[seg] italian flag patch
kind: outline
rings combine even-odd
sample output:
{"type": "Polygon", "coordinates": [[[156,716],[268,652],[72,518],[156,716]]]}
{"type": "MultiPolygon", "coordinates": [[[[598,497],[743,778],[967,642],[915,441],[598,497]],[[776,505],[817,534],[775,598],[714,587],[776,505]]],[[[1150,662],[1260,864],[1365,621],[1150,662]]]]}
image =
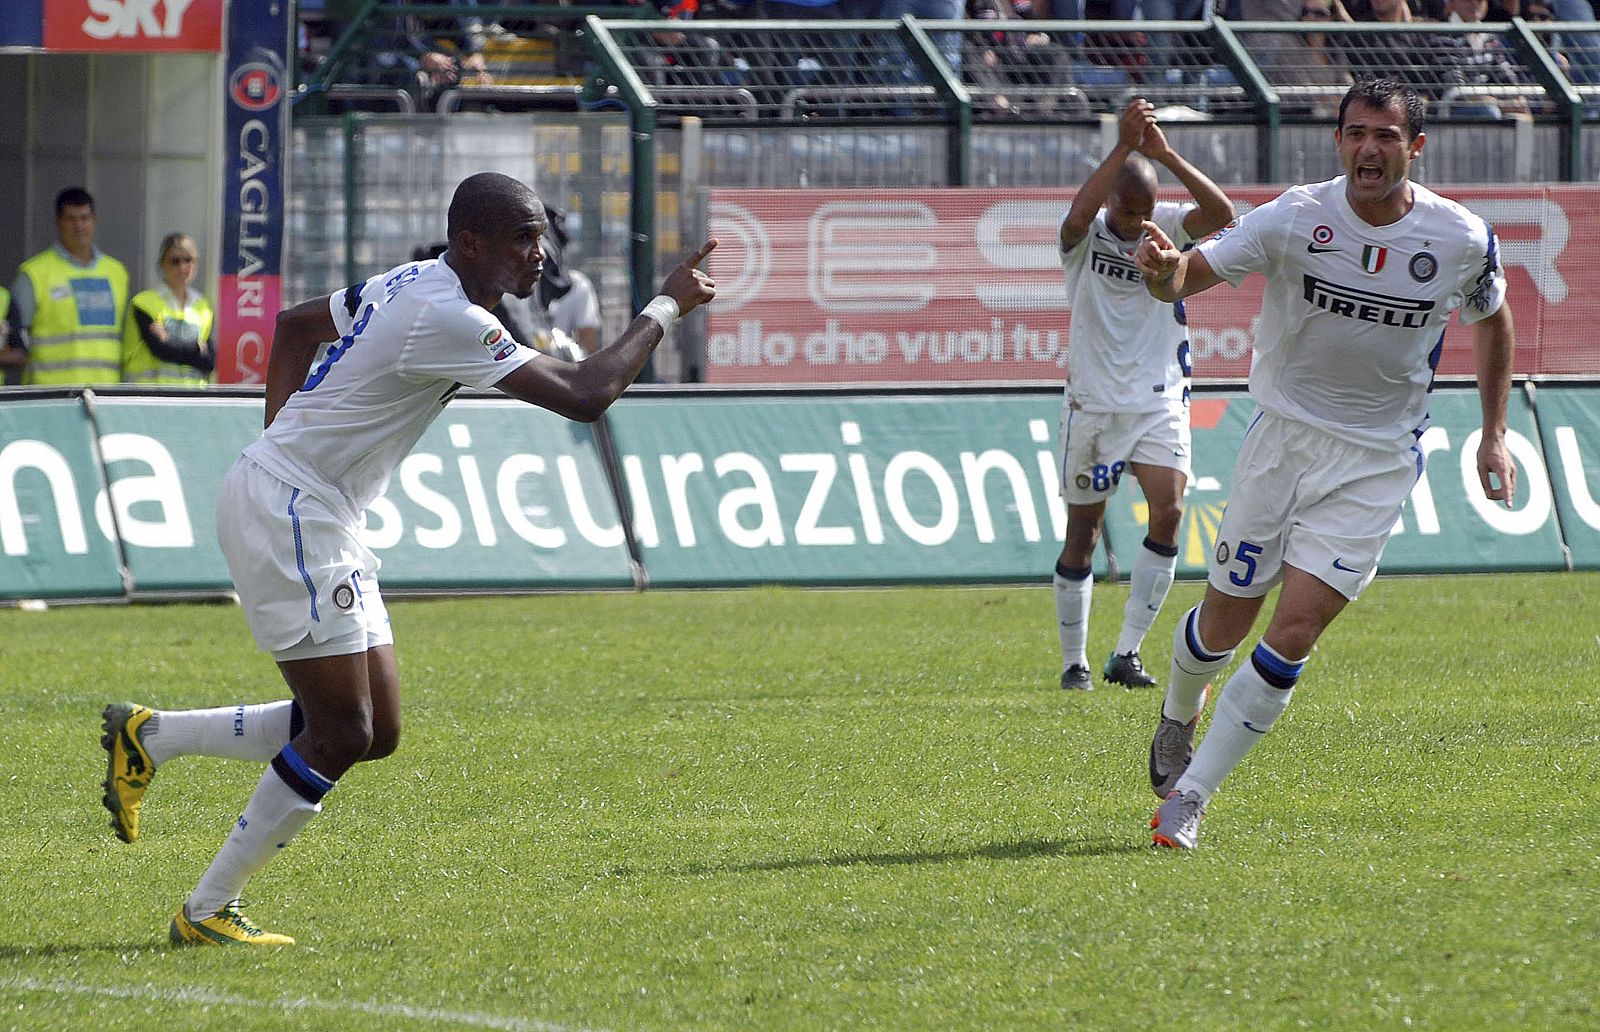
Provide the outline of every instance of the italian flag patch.
{"type": "Polygon", "coordinates": [[[1387,257],[1388,247],[1367,245],[1363,247],[1362,258],[1362,264],[1367,273],[1374,274],[1380,271],[1384,266],[1387,257]]]}

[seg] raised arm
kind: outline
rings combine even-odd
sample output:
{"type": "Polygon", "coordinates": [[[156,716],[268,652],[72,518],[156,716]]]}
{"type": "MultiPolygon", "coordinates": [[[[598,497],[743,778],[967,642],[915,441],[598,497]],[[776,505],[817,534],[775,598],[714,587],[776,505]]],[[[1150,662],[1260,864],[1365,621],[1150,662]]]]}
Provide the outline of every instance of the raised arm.
{"type": "Polygon", "coordinates": [[[1509,304],[1503,303],[1496,313],[1472,325],[1475,362],[1482,412],[1482,434],[1477,454],[1477,466],[1481,485],[1487,498],[1504,502],[1508,508],[1512,505],[1516,491],[1516,468],[1505,442],[1507,405],[1510,389],[1515,345],[1513,320],[1509,304]]]}
{"type": "MultiPolygon", "coordinates": [[[[578,363],[534,359],[515,369],[495,386],[513,398],[543,407],[571,419],[589,423],[599,418],[635,379],[664,336],[665,326],[649,313],[661,306],[669,307],[658,297],[637,317],[617,341],[578,363]]],[[[718,242],[713,237],[671,271],[663,283],[660,295],[671,300],[678,312],[666,312],[669,322],[710,300],[715,296],[715,280],[697,267],[714,249],[718,242]]]]}
{"type": "Polygon", "coordinates": [[[1145,235],[1134,255],[1135,263],[1142,273],[1147,291],[1159,301],[1173,302],[1210,288],[1223,281],[1222,277],[1213,271],[1204,256],[1197,250],[1180,251],[1155,222],[1146,220],[1142,224],[1145,235]]]}
{"type": "Polygon", "coordinates": [[[330,296],[325,295],[280,312],[276,321],[273,342],[268,361],[265,396],[266,401],[264,426],[269,426],[288,399],[305,383],[313,359],[324,344],[338,339],[340,335],[333,321],[330,309],[330,296]]]}
{"type": "Polygon", "coordinates": [[[1146,128],[1138,150],[1144,156],[1163,165],[1182,183],[1199,206],[1185,215],[1184,228],[1191,238],[1198,240],[1228,224],[1235,217],[1232,202],[1220,187],[1171,147],[1159,125],[1153,123],[1146,128]]]}
{"type": "Polygon", "coordinates": [[[1128,156],[1136,151],[1147,130],[1155,124],[1154,107],[1147,100],[1135,99],[1125,109],[1119,119],[1118,140],[1112,150],[1078,190],[1061,227],[1060,242],[1063,253],[1072,250],[1086,236],[1095,217],[1105,203],[1128,156]]]}

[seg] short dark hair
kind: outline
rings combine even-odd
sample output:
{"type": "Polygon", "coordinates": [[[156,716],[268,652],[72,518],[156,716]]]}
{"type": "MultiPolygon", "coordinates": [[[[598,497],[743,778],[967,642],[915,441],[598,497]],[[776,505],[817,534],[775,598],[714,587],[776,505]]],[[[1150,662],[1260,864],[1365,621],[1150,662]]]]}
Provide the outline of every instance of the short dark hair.
{"type": "Polygon", "coordinates": [[[68,187],[59,192],[55,201],[55,213],[58,218],[67,207],[88,206],[92,212],[94,208],[94,201],[88,191],[81,187],[68,187]]]}
{"type": "Polygon", "coordinates": [[[492,172],[482,172],[468,177],[459,184],[452,197],[447,216],[447,236],[453,241],[458,232],[468,230],[481,235],[488,235],[530,211],[542,211],[542,205],[532,189],[512,177],[492,172]]]}
{"type": "Polygon", "coordinates": [[[1384,78],[1360,79],[1348,90],[1341,101],[1338,114],[1338,127],[1343,128],[1347,109],[1355,100],[1376,108],[1385,108],[1397,103],[1403,112],[1408,141],[1414,139],[1423,132],[1426,114],[1426,103],[1413,88],[1396,80],[1384,78]]]}

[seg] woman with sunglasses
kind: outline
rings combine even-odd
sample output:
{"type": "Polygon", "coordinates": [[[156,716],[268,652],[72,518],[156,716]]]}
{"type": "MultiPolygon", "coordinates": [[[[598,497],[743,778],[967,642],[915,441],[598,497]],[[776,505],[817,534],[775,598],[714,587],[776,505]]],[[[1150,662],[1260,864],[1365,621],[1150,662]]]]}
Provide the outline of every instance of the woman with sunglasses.
{"type": "Polygon", "coordinates": [[[184,233],[173,233],[164,238],[160,246],[158,267],[162,275],[161,286],[138,293],[130,303],[124,324],[123,347],[123,381],[151,385],[205,387],[216,364],[212,341],[214,313],[206,297],[192,286],[198,266],[198,249],[193,239],[184,233]]]}

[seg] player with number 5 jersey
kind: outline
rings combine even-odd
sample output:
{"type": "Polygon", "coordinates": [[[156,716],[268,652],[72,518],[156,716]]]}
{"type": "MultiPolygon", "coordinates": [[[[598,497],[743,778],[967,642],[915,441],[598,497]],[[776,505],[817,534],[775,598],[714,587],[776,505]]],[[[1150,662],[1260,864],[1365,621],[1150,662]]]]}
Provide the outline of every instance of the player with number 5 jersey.
{"type": "Polygon", "coordinates": [[[1171,302],[1257,272],[1268,278],[1249,381],[1258,411],[1241,445],[1202,603],[1181,619],[1174,637],[1172,673],[1148,757],[1152,789],[1163,800],[1151,823],[1157,845],[1194,848],[1201,819],[1220,783],[1264,737],[1287,706],[1313,647],[1339,613],[1371,583],[1401,508],[1425,468],[1418,441],[1427,424],[1429,391],[1452,314],[1471,329],[1484,422],[1476,463],[1485,497],[1512,504],[1517,475],[1504,439],[1515,335],[1494,232],[1479,216],[1409,180],[1411,164],[1423,150],[1425,103],[1411,88],[1387,79],[1358,82],[1344,96],[1334,137],[1345,175],[1321,184],[1293,187],[1191,252],[1183,252],[1153,223],[1135,258],[1153,297],[1171,302]],[[1280,592],[1267,627],[1248,659],[1228,678],[1199,749],[1192,743],[1211,677],[1227,666],[1275,586],[1280,592]]]}
{"type": "Polygon", "coordinates": [[[264,431],[226,475],[218,505],[219,536],[242,607],[258,647],[272,654],[293,698],[279,702],[163,712],[135,703],[115,703],[104,709],[102,743],[109,756],[104,798],[115,834],[128,843],[139,837],[142,802],[156,771],[180,755],[210,755],[268,763],[261,780],[216,857],[170,923],[170,938],[178,945],[288,945],[292,937],[262,929],[244,916],[240,897],[246,885],[322,808],[322,800],[351,766],[393,754],[400,735],[400,700],[392,632],[377,578],[379,561],[361,540],[363,510],[382,494],[392,473],[460,387],[491,388],[578,421],[594,421],[631,385],[676,318],[713,298],[716,284],[697,267],[717,245],[712,239],[682,261],[618,341],[577,364],[540,354],[513,339],[490,311],[506,294],[528,297],[540,278],[545,209],[531,188],[501,174],[480,172],[458,185],[447,212],[449,247],[438,259],[409,263],[279,314],[268,368],[264,431]]]}

